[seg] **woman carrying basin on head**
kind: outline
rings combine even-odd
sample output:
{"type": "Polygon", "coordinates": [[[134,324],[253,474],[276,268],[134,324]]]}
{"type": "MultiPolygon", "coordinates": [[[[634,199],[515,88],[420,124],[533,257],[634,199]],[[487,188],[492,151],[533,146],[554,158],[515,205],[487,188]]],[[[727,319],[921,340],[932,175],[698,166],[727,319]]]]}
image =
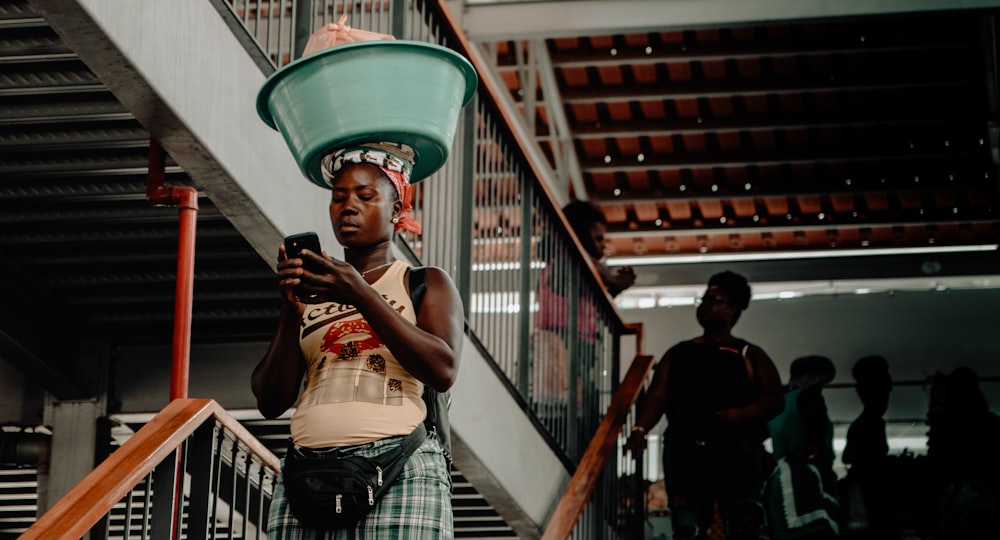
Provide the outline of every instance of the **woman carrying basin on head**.
{"type": "MultiPolygon", "coordinates": [[[[422,272],[427,291],[417,310],[410,296],[412,274],[408,265],[392,256],[391,243],[395,229],[420,230],[409,215],[411,191],[409,177],[415,156],[407,146],[389,143],[365,143],[338,150],[322,159],[322,174],[331,190],[329,216],[336,238],[344,248],[344,262],[305,250],[300,258],[289,258],[283,244],[279,249],[277,272],[283,301],[278,326],[267,353],[252,374],[252,388],[264,417],[275,418],[297,403],[291,422],[292,452],[309,456],[329,454],[373,456],[394,450],[423,423],[427,411],[421,396],[425,385],[442,392],[454,385],[460,360],[464,318],[461,300],[452,279],[440,268],[428,267],[422,272]]],[[[358,524],[338,531],[303,524],[291,513],[283,480],[276,485],[268,523],[268,537],[287,539],[354,538],[453,538],[449,466],[439,441],[432,433],[416,448],[384,496],[358,524]]]]}

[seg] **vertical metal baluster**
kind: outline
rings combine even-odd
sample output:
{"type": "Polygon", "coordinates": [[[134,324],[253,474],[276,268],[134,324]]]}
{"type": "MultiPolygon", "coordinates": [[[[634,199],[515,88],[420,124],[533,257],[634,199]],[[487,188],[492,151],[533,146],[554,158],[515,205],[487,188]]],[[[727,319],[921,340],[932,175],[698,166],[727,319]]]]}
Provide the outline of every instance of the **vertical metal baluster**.
{"type": "Polygon", "coordinates": [[[143,505],[142,529],[141,538],[148,538],[151,526],[151,514],[152,492],[153,473],[150,471],[145,480],[145,491],[143,505]]]}
{"type": "Polygon", "coordinates": [[[230,460],[231,466],[230,481],[231,482],[229,503],[230,509],[228,519],[228,526],[229,532],[228,536],[230,540],[233,538],[234,515],[236,507],[237,495],[239,454],[240,452],[238,444],[233,439],[230,460]]]}
{"type": "Polygon", "coordinates": [[[214,429],[214,441],[212,457],[213,461],[212,469],[213,477],[211,488],[211,498],[212,502],[210,538],[216,538],[218,533],[217,524],[218,504],[220,495],[220,491],[222,462],[222,445],[224,438],[224,434],[222,429],[217,423],[214,429]]]}
{"type": "Polygon", "coordinates": [[[245,538],[247,534],[248,519],[250,507],[251,483],[251,455],[249,451],[243,453],[244,468],[241,477],[241,484],[243,492],[242,509],[241,513],[242,521],[241,537],[245,538]]]}

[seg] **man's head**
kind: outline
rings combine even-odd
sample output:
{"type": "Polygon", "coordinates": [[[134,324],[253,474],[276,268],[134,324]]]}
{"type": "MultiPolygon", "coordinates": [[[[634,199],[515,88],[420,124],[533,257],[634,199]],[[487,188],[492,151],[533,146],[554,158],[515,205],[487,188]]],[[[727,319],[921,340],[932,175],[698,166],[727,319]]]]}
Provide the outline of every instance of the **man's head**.
{"type": "Polygon", "coordinates": [[[856,382],[856,391],[863,405],[868,409],[884,413],[887,409],[889,396],[892,388],[892,381],[887,360],[881,356],[873,355],[860,358],[852,368],[852,375],[856,382]]]}
{"type": "Polygon", "coordinates": [[[802,387],[829,384],[834,378],[836,374],[836,369],[834,364],[829,358],[818,355],[811,355],[798,358],[793,361],[790,367],[790,386],[795,387],[802,387]]]}

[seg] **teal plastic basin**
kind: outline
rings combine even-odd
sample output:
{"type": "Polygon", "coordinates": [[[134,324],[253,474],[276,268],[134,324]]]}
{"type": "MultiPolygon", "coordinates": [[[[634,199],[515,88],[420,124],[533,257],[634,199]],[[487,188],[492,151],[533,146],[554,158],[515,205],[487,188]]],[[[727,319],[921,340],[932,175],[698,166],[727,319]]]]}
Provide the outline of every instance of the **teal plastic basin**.
{"type": "Polygon", "coordinates": [[[468,60],[448,48],[423,42],[400,40],[383,40],[353,43],[324,49],[303,57],[279,69],[266,80],[257,97],[257,111],[263,121],[280,132],[304,175],[314,183],[326,188],[320,169],[321,159],[331,151],[356,143],[372,141],[388,141],[408,144],[417,156],[410,182],[422,180],[439,169],[447,161],[462,107],[471,99],[478,85],[478,77],[468,60]]]}

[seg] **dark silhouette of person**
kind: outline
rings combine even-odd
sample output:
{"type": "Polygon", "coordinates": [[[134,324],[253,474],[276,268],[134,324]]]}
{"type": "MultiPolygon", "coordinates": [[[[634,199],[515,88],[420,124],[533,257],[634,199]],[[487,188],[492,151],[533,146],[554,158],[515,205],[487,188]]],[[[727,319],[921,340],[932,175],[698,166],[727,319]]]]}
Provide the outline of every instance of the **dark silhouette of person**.
{"type": "Polygon", "coordinates": [[[766,534],[766,518],[759,498],[764,480],[770,471],[769,457],[761,444],[767,436],[766,422],[782,411],[784,404],[780,377],[772,361],[761,348],[732,335],[732,329],[751,300],[750,286],[744,277],[730,270],[712,276],[695,315],[704,331],[701,336],[678,343],[665,352],[657,366],[647,395],[641,404],[628,443],[629,450],[635,453],[645,447],[645,435],[665,413],[669,424],[664,434],[663,467],[675,539],[704,539],[713,520],[716,504],[724,522],[726,538],[730,540],[757,539],[766,534]]]}
{"type": "Polygon", "coordinates": [[[874,355],[860,358],[852,367],[852,375],[856,383],[855,389],[863,407],[862,411],[848,428],[842,460],[848,468],[848,477],[844,483],[844,537],[862,540],[877,540],[898,538],[899,532],[887,470],[888,444],[884,416],[887,410],[893,384],[887,360],[880,356],[874,355]]]}
{"type": "Polygon", "coordinates": [[[929,412],[928,455],[934,483],[937,512],[937,538],[944,540],[1000,540],[1000,416],[990,411],[988,403],[979,385],[978,375],[971,368],[959,367],[946,376],[938,376],[932,391],[932,402],[929,412]]]}
{"type": "Polygon", "coordinates": [[[832,469],[835,456],[833,446],[833,428],[822,393],[823,387],[831,382],[836,374],[835,366],[829,358],[816,354],[795,359],[790,366],[790,379],[786,390],[784,411],[768,423],[776,466],[765,487],[765,496],[773,540],[823,540],[839,538],[840,520],[836,489],[836,475],[832,469]]]}

